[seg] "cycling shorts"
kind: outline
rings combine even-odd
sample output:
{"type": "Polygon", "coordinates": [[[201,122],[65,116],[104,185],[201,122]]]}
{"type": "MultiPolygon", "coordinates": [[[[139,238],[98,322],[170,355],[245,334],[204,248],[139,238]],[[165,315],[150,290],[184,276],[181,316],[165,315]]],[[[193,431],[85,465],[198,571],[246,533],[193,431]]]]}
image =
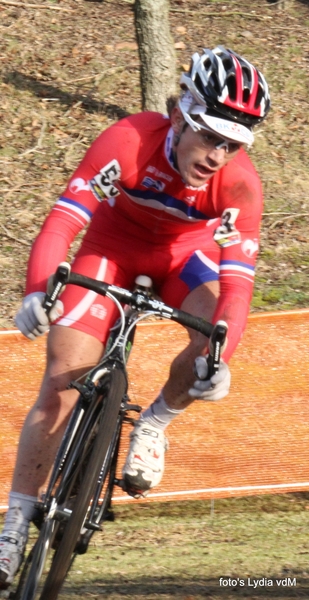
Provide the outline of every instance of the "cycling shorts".
{"type": "MultiPolygon", "coordinates": [[[[213,239],[213,232],[220,220],[214,220],[207,226],[175,236],[166,237],[154,240],[154,235],[150,232],[148,238],[143,229],[139,237],[137,227],[124,219],[122,223],[117,222],[117,226],[106,218],[99,226],[97,222],[95,228],[90,227],[72,264],[72,271],[129,289],[133,289],[135,278],[139,275],[146,275],[152,278],[155,291],[164,302],[179,309],[187,295],[201,284],[219,279],[219,271],[220,249],[213,239]]],[[[110,329],[118,315],[118,309],[110,299],[76,286],[68,285],[61,296],[64,306],[64,315],[54,323],[85,332],[105,343],[110,329]]]]}

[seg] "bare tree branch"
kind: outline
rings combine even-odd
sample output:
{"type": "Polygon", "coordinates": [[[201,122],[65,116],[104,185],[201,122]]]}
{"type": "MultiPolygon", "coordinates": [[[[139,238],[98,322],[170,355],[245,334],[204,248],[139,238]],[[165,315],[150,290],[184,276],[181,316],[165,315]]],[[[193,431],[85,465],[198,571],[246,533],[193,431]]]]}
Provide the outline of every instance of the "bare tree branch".
{"type": "Polygon", "coordinates": [[[75,12],[71,9],[63,8],[59,6],[56,6],[44,4],[36,4],[19,2],[12,0],[0,0],[0,3],[6,5],[10,6],[14,6],[22,8],[30,8],[45,9],[56,10],[66,12],[75,12]]]}

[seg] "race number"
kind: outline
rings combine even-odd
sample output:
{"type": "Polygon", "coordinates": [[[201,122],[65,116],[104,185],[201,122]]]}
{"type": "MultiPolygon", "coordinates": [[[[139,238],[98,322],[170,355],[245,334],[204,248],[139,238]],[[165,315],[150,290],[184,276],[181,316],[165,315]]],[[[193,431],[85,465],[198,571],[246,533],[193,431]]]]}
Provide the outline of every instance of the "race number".
{"type": "Polygon", "coordinates": [[[217,243],[222,248],[241,243],[241,237],[240,233],[235,226],[235,222],[239,213],[239,209],[233,208],[229,208],[224,210],[221,217],[221,223],[219,227],[214,231],[214,239],[217,243]]]}
{"type": "Polygon", "coordinates": [[[115,197],[120,193],[116,186],[115,188],[114,182],[120,179],[121,173],[121,169],[118,161],[114,159],[102,168],[98,174],[89,181],[90,188],[95,196],[100,202],[106,199],[115,197]]]}

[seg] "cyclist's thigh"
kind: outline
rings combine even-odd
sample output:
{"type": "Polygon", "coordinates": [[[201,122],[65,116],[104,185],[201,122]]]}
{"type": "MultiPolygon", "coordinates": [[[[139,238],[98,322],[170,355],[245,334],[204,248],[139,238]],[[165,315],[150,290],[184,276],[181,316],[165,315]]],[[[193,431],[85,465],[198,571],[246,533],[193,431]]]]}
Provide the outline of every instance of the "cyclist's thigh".
{"type": "MultiPolygon", "coordinates": [[[[67,329],[79,331],[97,339],[104,344],[107,338],[109,330],[118,315],[118,310],[114,303],[108,298],[99,295],[92,291],[76,286],[68,285],[61,296],[64,306],[64,315],[54,323],[67,329]]],[[[101,281],[105,281],[124,287],[131,284],[129,276],[113,259],[108,259],[99,253],[91,252],[86,247],[82,247],[75,259],[72,265],[72,271],[76,272],[101,281]]]]}

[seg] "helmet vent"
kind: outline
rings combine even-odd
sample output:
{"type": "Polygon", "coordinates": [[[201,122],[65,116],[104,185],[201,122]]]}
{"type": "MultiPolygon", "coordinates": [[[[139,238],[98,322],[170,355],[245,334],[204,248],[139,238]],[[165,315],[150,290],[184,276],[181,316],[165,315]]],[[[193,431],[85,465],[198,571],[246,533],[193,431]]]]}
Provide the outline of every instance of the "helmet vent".
{"type": "Polygon", "coordinates": [[[244,87],[248,86],[249,88],[252,80],[252,75],[250,69],[243,65],[242,68],[243,77],[244,83],[244,87]]]}
{"type": "Polygon", "coordinates": [[[204,86],[202,82],[199,74],[196,74],[194,83],[196,88],[203,98],[204,92],[204,86]]]}
{"type": "Polygon", "coordinates": [[[227,72],[231,70],[233,70],[234,66],[232,60],[229,59],[229,57],[224,57],[226,58],[222,58],[222,61],[224,68],[226,71],[227,72]]]}
{"type": "Polygon", "coordinates": [[[264,97],[264,90],[263,90],[261,85],[259,85],[257,94],[255,102],[255,108],[258,108],[262,102],[264,97]]]}
{"type": "Polygon", "coordinates": [[[248,88],[247,88],[243,90],[243,104],[247,104],[249,102],[250,98],[250,92],[248,88]]]}
{"type": "Polygon", "coordinates": [[[210,79],[210,80],[212,87],[215,91],[216,95],[220,95],[222,91],[222,87],[219,82],[217,77],[213,74],[212,75],[210,79]]]}
{"type": "Polygon", "coordinates": [[[227,85],[230,99],[234,101],[236,100],[236,81],[234,76],[231,76],[227,78],[227,85]]]}
{"type": "Polygon", "coordinates": [[[206,71],[208,71],[209,68],[210,70],[212,66],[211,59],[210,61],[209,57],[206,57],[203,62],[203,65],[206,71]]]}

